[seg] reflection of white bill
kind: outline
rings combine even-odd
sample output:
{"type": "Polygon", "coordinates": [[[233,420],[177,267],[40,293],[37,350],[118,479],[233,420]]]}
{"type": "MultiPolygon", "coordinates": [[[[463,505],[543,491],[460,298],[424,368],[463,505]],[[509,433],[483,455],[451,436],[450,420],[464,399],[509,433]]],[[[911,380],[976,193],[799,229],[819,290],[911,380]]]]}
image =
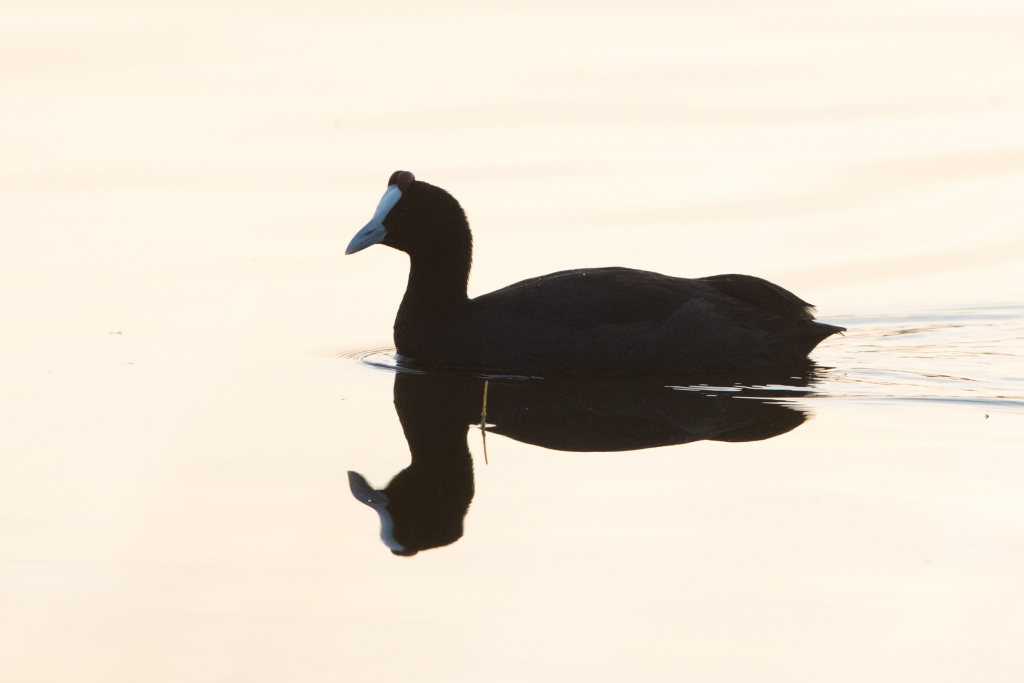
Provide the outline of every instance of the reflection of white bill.
{"type": "Polygon", "coordinates": [[[372,508],[378,513],[381,524],[381,539],[390,550],[400,552],[405,548],[393,538],[394,523],[390,514],[386,508],[390,501],[386,494],[373,488],[362,475],[353,471],[348,472],[350,488],[353,495],[362,502],[372,508]]]}

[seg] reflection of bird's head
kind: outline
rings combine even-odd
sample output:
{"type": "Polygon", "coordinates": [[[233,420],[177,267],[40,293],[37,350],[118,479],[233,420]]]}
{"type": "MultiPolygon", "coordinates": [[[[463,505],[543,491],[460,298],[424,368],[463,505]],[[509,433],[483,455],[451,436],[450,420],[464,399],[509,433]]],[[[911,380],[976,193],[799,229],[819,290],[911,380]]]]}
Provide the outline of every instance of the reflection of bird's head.
{"type": "Polygon", "coordinates": [[[414,465],[395,476],[384,490],[375,490],[360,473],[348,472],[350,488],[355,498],[374,509],[380,518],[382,542],[396,555],[411,556],[422,550],[449,545],[463,536],[463,520],[468,507],[468,498],[456,490],[449,490],[443,478],[437,479],[436,473],[419,471],[414,465]]]}
{"type": "Polygon", "coordinates": [[[349,473],[350,488],[357,499],[377,511],[381,522],[381,538],[395,555],[413,555],[420,551],[452,544],[463,536],[463,522],[474,493],[473,468],[467,441],[467,426],[472,420],[473,404],[479,411],[479,380],[442,375],[437,379],[418,381],[422,376],[400,374],[395,375],[395,406],[410,448],[411,464],[395,476],[382,491],[373,489],[362,476],[354,472],[349,473]]]}
{"type": "MultiPolygon", "coordinates": [[[[364,477],[357,472],[349,471],[348,475],[351,492],[357,499],[372,508],[378,513],[381,523],[381,539],[395,554],[407,554],[404,546],[394,539],[394,521],[388,509],[390,499],[384,492],[373,489],[364,477]]],[[[411,554],[415,554],[414,550],[411,554]]]]}

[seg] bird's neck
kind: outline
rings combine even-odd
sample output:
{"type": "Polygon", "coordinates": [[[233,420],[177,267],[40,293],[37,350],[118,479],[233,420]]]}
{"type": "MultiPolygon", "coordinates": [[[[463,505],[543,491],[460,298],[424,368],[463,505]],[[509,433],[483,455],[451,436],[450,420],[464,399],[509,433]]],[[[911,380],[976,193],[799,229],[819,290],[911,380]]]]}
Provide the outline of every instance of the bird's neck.
{"type": "Polygon", "coordinates": [[[470,266],[468,260],[453,257],[441,258],[429,255],[415,255],[410,255],[410,272],[406,291],[399,312],[415,317],[426,316],[434,317],[459,308],[468,301],[467,289],[470,266]]]}
{"type": "Polygon", "coordinates": [[[395,320],[394,329],[394,343],[399,354],[428,363],[444,350],[436,348],[438,339],[445,339],[444,335],[439,333],[449,325],[449,321],[468,304],[467,288],[469,269],[469,262],[461,264],[456,261],[411,256],[410,274],[406,291],[395,320]]]}

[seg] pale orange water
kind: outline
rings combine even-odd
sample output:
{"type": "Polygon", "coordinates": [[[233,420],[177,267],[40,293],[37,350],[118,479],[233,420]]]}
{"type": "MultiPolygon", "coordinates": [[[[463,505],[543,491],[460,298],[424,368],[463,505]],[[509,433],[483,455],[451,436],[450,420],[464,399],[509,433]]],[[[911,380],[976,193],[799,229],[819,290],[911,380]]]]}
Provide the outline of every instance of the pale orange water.
{"type": "Polygon", "coordinates": [[[1024,409],[1024,10],[1018,2],[536,4],[511,7],[236,3],[5,3],[0,9],[0,379],[0,679],[42,681],[678,681],[1018,681],[1024,673],[1024,409]],[[346,471],[358,470],[379,488],[409,463],[409,451],[391,403],[392,375],[338,355],[386,346],[408,268],[403,255],[380,247],[341,257],[397,167],[452,191],[469,213],[476,241],[474,295],[544,272],[579,266],[621,265],[687,276],[739,271],[767,277],[819,305],[820,316],[851,329],[815,353],[826,369],[814,395],[798,400],[814,418],[782,437],[750,443],[702,442],[632,453],[564,453],[492,435],[483,466],[478,432],[468,437],[476,462],[476,493],[461,541],[411,558],[393,557],[380,542],[377,517],[349,494],[346,471]]]}

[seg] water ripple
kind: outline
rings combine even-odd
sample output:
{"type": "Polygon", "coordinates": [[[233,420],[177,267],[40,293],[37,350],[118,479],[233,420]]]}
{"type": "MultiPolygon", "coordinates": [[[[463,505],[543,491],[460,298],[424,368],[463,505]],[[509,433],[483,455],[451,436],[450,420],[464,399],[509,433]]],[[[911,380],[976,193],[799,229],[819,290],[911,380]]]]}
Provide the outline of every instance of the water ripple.
{"type": "MultiPolygon", "coordinates": [[[[809,396],[819,399],[841,399],[871,402],[942,402],[1024,412],[1024,304],[968,308],[938,309],[895,314],[867,314],[828,318],[828,322],[846,326],[846,336],[829,339],[813,355],[819,367],[814,373],[809,396]]],[[[337,357],[374,371],[423,373],[400,357],[392,346],[341,352],[337,357]]],[[[792,392],[796,395],[808,397],[808,386],[734,384],[728,387],[697,383],[669,387],[673,389],[740,396],[753,392],[792,392]]]]}
{"type": "Polygon", "coordinates": [[[815,352],[815,360],[828,367],[817,390],[819,397],[888,400],[936,401],[983,405],[1005,410],[1024,411],[1024,305],[1000,305],[965,308],[938,309],[886,315],[852,315],[828,320],[848,328],[845,338],[831,339],[815,352]]]}

